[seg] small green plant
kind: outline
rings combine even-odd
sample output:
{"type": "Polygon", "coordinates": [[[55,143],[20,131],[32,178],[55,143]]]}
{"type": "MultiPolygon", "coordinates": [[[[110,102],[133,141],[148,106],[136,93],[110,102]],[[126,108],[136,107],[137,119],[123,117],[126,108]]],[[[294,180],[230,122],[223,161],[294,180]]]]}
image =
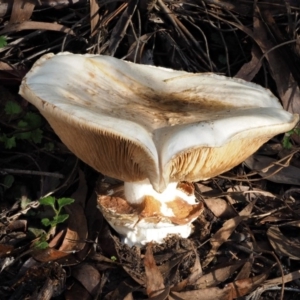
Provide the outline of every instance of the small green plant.
{"type": "Polygon", "coordinates": [[[25,140],[30,141],[37,144],[41,142],[43,135],[43,131],[39,128],[42,124],[42,120],[41,116],[37,114],[32,112],[28,112],[24,113],[22,107],[17,103],[13,101],[7,101],[4,108],[5,113],[9,118],[9,124],[15,129],[9,133],[0,133],[0,142],[4,143],[5,149],[11,149],[17,146],[17,140],[25,140]],[[14,120],[13,122],[10,120],[14,120]]]}
{"type": "Polygon", "coordinates": [[[43,218],[41,221],[44,226],[49,226],[52,228],[56,226],[60,223],[62,223],[68,219],[69,215],[67,214],[62,214],[62,209],[64,206],[72,204],[75,200],[71,198],[61,198],[57,199],[54,197],[51,196],[40,199],[39,201],[41,205],[50,206],[53,210],[55,214],[52,220],[48,218],[43,218]]]}
{"type": "Polygon", "coordinates": [[[40,250],[46,249],[50,246],[49,245],[47,241],[47,235],[45,234],[41,236],[40,237],[34,244],[34,247],[38,249],[42,249],[40,250]]]}
{"type": "Polygon", "coordinates": [[[282,139],[282,144],[285,149],[290,149],[292,148],[291,137],[294,134],[300,135],[300,128],[294,128],[293,130],[289,131],[286,133],[285,134],[283,140],[282,139]]]}
{"type": "Polygon", "coordinates": [[[111,258],[110,259],[114,262],[118,261],[117,260],[116,256],[111,256],[111,258]]]}
{"type": "Polygon", "coordinates": [[[0,48],[2,48],[6,46],[7,44],[7,40],[5,36],[0,36],[0,48]]]}
{"type": "Polygon", "coordinates": [[[38,237],[38,240],[34,242],[34,247],[41,250],[49,247],[49,245],[47,241],[51,230],[59,224],[64,222],[68,219],[69,215],[67,214],[62,214],[62,208],[73,203],[75,200],[71,198],[61,198],[57,199],[54,197],[50,196],[48,197],[42,198],[39,200],[40,204],[46,206],[50,206],[55,214],[52,220],[48,218],[43,218],[41,221],[42,224],[47,227],[50,226],[48,233],[47,233],[40,229],[37,229],[31,228],[31,232],[37,237],[38,237]]]}

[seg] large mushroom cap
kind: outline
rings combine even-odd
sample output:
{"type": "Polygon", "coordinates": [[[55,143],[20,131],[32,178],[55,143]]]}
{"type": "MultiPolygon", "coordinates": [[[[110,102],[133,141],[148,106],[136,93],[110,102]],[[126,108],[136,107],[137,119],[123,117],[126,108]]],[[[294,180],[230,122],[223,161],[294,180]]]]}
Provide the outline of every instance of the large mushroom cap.
{"type": "Polygon", "coordinates": [[[109,176],[129,182],[140,181],[148,178],[157,191],[163,191],[169,182],[185,180],[192,181],[210,178],[230,169],[240,163],[258,149],[262,144],[275,135],[292,129],[298,121],[298,115],[293,115],[283,110],[277,99],[267,90],[258,85],[240,80],[206,73],[196,74],[168,69],[130,63],[112,57],[96,55],[79,55],[67,53],[61,53],[57,55],[48,54],[39,59],[23,80],[20,90],[22,96],[37,107],[69,149],[85,162],[97,170],[109,176]]]}

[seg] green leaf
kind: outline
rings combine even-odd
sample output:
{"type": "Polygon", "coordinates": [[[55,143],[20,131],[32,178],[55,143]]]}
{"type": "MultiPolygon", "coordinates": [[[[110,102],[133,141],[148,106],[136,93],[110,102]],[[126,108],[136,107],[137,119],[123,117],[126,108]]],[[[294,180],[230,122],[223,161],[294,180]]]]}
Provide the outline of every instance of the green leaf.
{"type": "Polygon", "coordinates": [[[47,143],[44,145],[45,149],[45,150],[50,152],[54,150],[54,143],[50,142],[48,143],[47,143]]]}
{"type": "Polygon", "coordinates": [[[42,139],[43,135],[43,131],[40,129],[36,129],[32,131],[31,132],[31,138],[34,143],[40,143],[42,139]]]}
{"type": "Polygon", "coordinates": [[[291,149],[292,147],[292,145],[290,141],[290,137],[288,136],[284,136],[283,141],[282,139],[282,144],[285,149],[291,149]]]}
{"type": "Polygon", "coordinates": [[[29,125],[27,124],[29,123],[23,120],[20,120],[17,125],[19,129],[20,128],[23,129],[28,127],[29,125]]]}
{"type": "Polygon", "coordinates": [[[39,199],[40,204],[43,205],[49,205],[53,207],[55,206],[55,197],[50,196],[43,198],[39,199]]]}
{"type": "Polygon", "coordinates": [[[300,128],[295,128],[294,130],[295,134],[300,135],[300,128]]]}
{"type": "Polygon", "coordinates": [[[15,179],[14,180],[14,176],[10,175],[6,175],[4,178],[3,184],[5,187],[7,189],[11,187],[15,179]]]}
{"type": "Polygon", "coordinates": [[[42,120],[41,116],[35,113],[31,112],[27,112],[25,116],[24,115],[24,119],[27,123],[28,121],[29,127],[33,128],[37,128],[41,126],[42,124],[42,120]]]}
{"type": "Polygon", "coordinates": [[[33,227],[28,227],[28,231],[33,234],[35,238],[41,237],[45,237],[46,235],[46,234],[45,230],[33,227]]]}
{"type": "Polygon", "coordinates": [[[13,101],[7,101],[6,106],[5,104],[5,109],[4,109],[6,114],[8,115],[12,115],[21,113],[22,111],[22,109],[20,105],[13,101]]]}
{"type": "Polygon", "coordinates": [[[0,36],[0,48],[2,48],[6,46],[7,45],[7,41],[6,37],[2,36],[0,36]]]}
{"type": "Polygon", "coordinates": [[[44,241],[38,241],[34,243],[35,248],[40,249],[47,249],[49,246],[48,242],[44,241]]]}
{"type": "Polygon", "coordinates": [[[28,140],[30,139],[32,135],[30,131],[25,131],[27,132],[22,132],[15,134],[16,139],[24,140],[28,140]]]}
{"type": "Polygon", "coordinates": [[[61,198],[57,200],[57,201],[59,208],[60,209],[65,206],[74,203],[75,200],[71,198],[61,198]]]}
{"type": "Polygon", "coordinates": [[[41,223],[45,226],[50,226],[51,225],[51,221],[47,218],[43,218],[41,221],[41,223]]]}
{"type": "Polygon", "coordinates": [[[53,219],[54,222],[56,222],[56,224],[62,223],[66,221],[69,217],[69,215],[67,214],[63,214],[61,215],[55,216],[53,219]]]}
{"type": "Polygon", "coordinates": [[[15,147],[16,147],[16,141],[15,136],[13,136],[9,138],[5,136],[4,143],[6,149],[11,149],[15,147]]]}

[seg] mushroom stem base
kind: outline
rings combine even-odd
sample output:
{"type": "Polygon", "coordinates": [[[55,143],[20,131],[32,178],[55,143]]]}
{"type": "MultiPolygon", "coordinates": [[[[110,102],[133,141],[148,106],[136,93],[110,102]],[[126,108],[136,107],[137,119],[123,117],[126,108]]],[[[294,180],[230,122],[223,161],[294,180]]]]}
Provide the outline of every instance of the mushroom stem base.
{"type": "MultiPolygon", "coordinates": [[[[98,206],[101,211],[108,222],[121,236],[123,242],[131,246],[136,245],[140,246],[152,241],[162,243],[168,235],[176,234],[184,238],[189,236],[193,227],[192,222],[200,215],[203,210],[203,203],[196,203],[194,193],[193,186],[188,183],[178,183],[169,188],[174,190],[173,198],[167,197],[154,197],[154,195],[144,195],[140,201],[132,201],[136,203],[130,203],[124,199],[125,197],[118,190],[118,194],[106,195],[98,195],[98,206]]],[[[128,183],[125,183],[125,191],[128,186],[128,183]]]]}

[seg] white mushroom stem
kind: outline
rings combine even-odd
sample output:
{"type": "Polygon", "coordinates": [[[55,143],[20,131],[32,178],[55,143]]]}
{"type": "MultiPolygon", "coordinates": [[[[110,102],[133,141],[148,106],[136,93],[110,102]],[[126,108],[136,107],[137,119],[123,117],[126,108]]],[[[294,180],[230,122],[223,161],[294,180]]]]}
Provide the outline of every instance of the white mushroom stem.
{"type": "Polygon", "coordinates": [[[189,204],[195,204],[195,198],[194,193],[189,195],[184,192],[180,189],[177,188],[178,183],[176,182],[169,183],[166,188],[162,193],[158,193],[158,192],[154,190],[152,185],[147,178],[145,180],[137,182],[124,182],[124,192],[126,200],[131,204],[141,204],[144,200],[145,196],[150,196],[154,198],[163,204],[164,203],[172,201],[179,198],[185,201],[189,204]]]}

